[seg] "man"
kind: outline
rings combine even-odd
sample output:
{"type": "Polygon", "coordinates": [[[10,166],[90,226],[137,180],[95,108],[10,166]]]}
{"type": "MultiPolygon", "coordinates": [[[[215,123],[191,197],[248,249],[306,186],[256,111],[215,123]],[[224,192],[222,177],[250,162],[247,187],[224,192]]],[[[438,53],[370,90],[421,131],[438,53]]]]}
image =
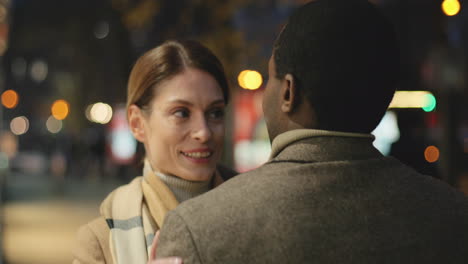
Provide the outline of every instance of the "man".
{"type": "Polygon", "coordinates": [[[212,191],[182,204],[168,215],[161,232],[157,257],[179,256],[187,263],[468,263],[468,201],[463,195],[444,183],[420,174],[393,158],[382,156],[372,145],[373,137],[369,134],[376,126],[385,112],[394,92],[399,61],[395,36],[391,26],[374,6],[363,0],[316,0],[301,7],[293,14],[276,41],[269,64],[269,78],[264,95],[263,107],[272,147],[271,159],[258,169],[239,175],[212,191]]]}

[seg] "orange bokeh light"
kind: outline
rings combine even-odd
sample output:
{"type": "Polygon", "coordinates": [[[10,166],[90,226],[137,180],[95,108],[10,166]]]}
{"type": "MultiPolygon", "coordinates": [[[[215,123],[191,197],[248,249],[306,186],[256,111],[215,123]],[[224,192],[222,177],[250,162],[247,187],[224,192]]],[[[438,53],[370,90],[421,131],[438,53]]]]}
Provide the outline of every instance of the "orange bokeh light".
{"type": "Polygon", "coordinates": [[[6,107],[7,108],[11,109],[16,107],[19,101],[19,97],[17,93],[13,90],[7,90],[2,93],[1,98],[2,105],[6,107]]]}
{"type": "Polygon", "coordinates": [[[256,71],[252,70],[243,70],[238,76],[238,82],[241,87],[245,89],[252,90],[254,90],[259,89],[263,82],[263,79],[260,73],[256,71]]]}
{"type": "Polygon", "coordinates": [[[424,156],[427,162],[432,163],[433,163],[439,160],[440,154],[440,152],[438,148],[434,146],[429,146],[425,149],[424,154],[424,156]]]}
{"type": "Polygon", "coordinates": [[[69,112],[69,105],[67,101],[63,100],[58,100],[54,102],[51,109],[52,115],[54,117],[58,120],[62,120],[66,118],[68,116],[69,112]]]}

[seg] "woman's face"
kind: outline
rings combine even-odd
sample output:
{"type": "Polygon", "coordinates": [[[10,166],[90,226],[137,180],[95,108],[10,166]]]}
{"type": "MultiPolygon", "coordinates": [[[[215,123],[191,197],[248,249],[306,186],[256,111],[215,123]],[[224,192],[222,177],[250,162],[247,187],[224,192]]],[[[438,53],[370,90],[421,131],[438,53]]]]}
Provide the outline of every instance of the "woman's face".
{"type": "MultiPolygon", "coordinates": [[[[205,181],[211,179],[215,171],[217,163],[220,159],[223,146],[224,132],[224,116],[225,104],[222,89],[214,78],[206,72],[192,68],[188,68],[181,73],[163,82],[156,88],[155,96],[151,102],[149,111],[141,111],[140,130],[135,132],[134,125],[130,124],[135,137],[144,143],[146,154],[154,170],[167,174],[193,181],[205,181]]],[[[131,109],[128,115],[132,124],[131,109]]]]}

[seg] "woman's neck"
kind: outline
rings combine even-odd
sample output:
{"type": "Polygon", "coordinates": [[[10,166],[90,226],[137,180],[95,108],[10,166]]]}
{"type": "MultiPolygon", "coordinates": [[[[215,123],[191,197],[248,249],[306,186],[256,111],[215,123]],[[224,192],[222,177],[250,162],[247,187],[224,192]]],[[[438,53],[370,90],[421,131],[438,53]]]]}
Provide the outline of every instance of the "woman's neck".
{"type": "Polygon", "coordinates": [[[186,200],[193,198],[208,191],[212,188],[212,180],[204,181],[191,181],[183,179],[179,177],[159,172],[156,168],[152,168],[151,164],[146,159],[145,166],[147,166],[153,171],[154,175],[163,181],[172,192],[179,203],[181,203],[186,200]]]}

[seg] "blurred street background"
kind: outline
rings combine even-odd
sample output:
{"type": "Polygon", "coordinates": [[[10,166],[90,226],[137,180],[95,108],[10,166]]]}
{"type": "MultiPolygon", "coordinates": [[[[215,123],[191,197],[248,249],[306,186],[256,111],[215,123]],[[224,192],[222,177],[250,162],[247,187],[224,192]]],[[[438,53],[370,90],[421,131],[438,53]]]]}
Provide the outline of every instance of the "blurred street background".
{"type": "MultiPolygon", "coordinates": [[[[196,39],[212,49],[224,64],[230,82],[232,97],[227,116],[227,132],[223,162],[241,172],[258,167],[268,159],[270,147],[261,109],[261,97],[267,78],[267,65],[273,42],[291,11],[305,0],[0,0],[0,264],[53,263],[70,263],[75,233],[79,226],[99,215],[99,203],[113,189],[139,175],[141,170],[142,147],[133,139],[127,127],[125,109],[127,79],[132,65],[141,54],[168,39],[177,38],[196,39]]],[[[464,0],[372,0],[394,23],[401,45],[401,82],[387,114],[373,133],[376,137],[375,146],[386,155],[392,155],[423,173],[442,180],[468,194],[468,85],[467,81],[468,45],[468,2],[464,0]]]]}

